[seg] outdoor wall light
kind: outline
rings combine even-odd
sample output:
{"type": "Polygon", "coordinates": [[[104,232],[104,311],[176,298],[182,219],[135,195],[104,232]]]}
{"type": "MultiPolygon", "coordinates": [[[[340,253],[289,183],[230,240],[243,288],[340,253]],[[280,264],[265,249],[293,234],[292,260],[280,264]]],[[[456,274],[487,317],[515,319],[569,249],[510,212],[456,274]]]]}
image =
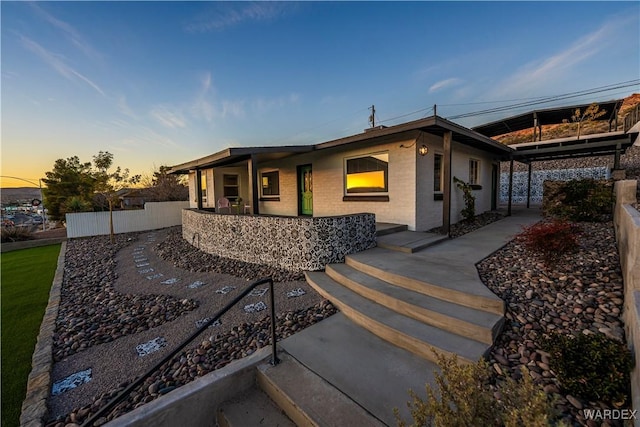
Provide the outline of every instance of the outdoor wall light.
{"type": "Polygon", "coordinates": [[[428,147],[424,144],[419,147],[418,151],[421,156],[425,156],[428,152],[428,147]]]}

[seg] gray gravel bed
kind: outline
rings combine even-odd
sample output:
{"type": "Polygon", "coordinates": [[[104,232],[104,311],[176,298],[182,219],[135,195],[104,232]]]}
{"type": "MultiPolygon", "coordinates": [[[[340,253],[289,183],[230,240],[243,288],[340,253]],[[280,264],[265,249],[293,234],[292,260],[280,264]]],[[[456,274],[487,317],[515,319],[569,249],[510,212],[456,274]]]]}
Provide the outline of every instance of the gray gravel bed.
{"type": "MultiPolygon", "coordinates": [[[[239,263],[225,264],[225,258],[217,258],[217,272],[189,270],[178,267],[159,256],[158,247],[176,233],[172,228],[150,232],[117,235],[115,245],[110,243],[108,237],[72,239],[68,242],[59,317],[57,321],[54,345],[55,362],[51,380],[55,382],[77,372],[92,368],[92,380],[76,388],[49,398],[50,424],[77,422],[87,415],[82,409],[98,407],[102,396],[112,394],[123,384],[147,370],[198,328],[196,323],[210,317],[259,277],[247,278],[235,277],[239,263]],[[138,354],[136,346],[160,337],[167,344],[159,350],[144,356],[138,354]]],[[[247,313],[245,305],[269,306],[269,294],[266,286],[257,288],[266,291],[263,295],[248,296],[221,318],[221,324],[210,328],[184,350],[183,355],[189,360],[181,376],[174,377],[166,387],[162,387],[164,393],[195,378],[204,374],[267,344],[262,335],[268,310],[247,313]],[[239,335],[238,328],[253,337],[248,346],[234,342],[233,347],[225,346],[226,353],[214,354],[208,363],[190,356],[206,339],[239,335]]],[[[282,320],[278,337],[285,337],[333,313],[335,309],[327,303],[303,280],[288,280],[274,283],[276,310],[282,320]]],[[[118,414],[131,410],[134,406],[157,397],[158,393],[140,394],[140,400],[131,401],[126,408],[118,410],[118,414]]],[[[203,254],[191,245],[181,250],[193,252],[190,259],[197,260],[203,254]]]]}
{"type": "MultiPolygon", "coordinates": [[[[577,253],[567,254],[552,268],[546,267],[536,256],[514,241],[481,262],[477,266],[481,277],[486,285],[507,303],[506,325],[490,355],[490,363],[493,367],[495,380],[504,379],[507,375],[516,378],[520,377],[520,366],[525,366],[534,381],[542,386],[546,392],[557,397],[557,408],[564,418],[573,425],[597,426],[593,420],[585,420],[582,409],[619,409],[611,407],[605,402],[589,402],[578,396],[568,395],[559,383],[554,372],[549,368],[550,355],[541,349],[540,342],[542,337],[553,332],[568,334],[603,334],[614,339],[624,341],[624,333],[621,313],[623,306],[623,284],[613,227],[610,223],[580,223],[582,230],[580,247],[577,253]]],[[[611,420],[610,425],[623,425],[611,420]]]]}

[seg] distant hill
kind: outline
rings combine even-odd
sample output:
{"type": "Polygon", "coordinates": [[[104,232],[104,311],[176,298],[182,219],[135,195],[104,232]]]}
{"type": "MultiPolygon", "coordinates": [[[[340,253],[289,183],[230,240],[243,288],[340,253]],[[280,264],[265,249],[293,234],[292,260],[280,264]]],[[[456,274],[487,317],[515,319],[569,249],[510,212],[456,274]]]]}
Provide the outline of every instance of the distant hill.
{"type": "Polygon", "coordinates": [[[2,204],[17,202],[23,202],[30,201],[34,199],[41,199],[41,194],[39,188],[27,187],[17,187],[13,188],[0,188],[0,196],[2,204]]]}

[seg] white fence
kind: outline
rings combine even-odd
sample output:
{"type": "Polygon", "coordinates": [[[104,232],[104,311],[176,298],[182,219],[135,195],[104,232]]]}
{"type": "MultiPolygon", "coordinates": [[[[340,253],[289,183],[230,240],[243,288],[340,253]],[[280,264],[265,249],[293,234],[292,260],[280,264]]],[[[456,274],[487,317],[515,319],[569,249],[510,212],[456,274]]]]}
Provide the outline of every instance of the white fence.
{"type": "MultiPolygon", "coordinates": [[[[113,216],[114,231],[116,234],[157,229],[178,225],[182,223],[182,209],[189,207],[189,201],[179,201],[175,202],[146,202],[144,209],[136,210],[114,211],[113,216]]],[[[73,238],[110,234],[109,219],[109,211],[105,212],[77,213],[66,214],[67,238],[73,238]]]]}

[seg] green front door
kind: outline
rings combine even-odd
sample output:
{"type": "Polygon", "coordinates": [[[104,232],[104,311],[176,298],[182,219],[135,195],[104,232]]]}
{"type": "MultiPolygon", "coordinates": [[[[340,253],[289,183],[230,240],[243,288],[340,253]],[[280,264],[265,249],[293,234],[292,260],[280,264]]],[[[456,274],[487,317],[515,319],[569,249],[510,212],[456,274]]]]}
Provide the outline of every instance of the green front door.
{"type": "Polygon", "coordinates": [[[302,215],[313,215],[313,199],[312,190],[313,186],[312,177],[312,169],[311,165],[306,165],[298,167],[298,177],[299,199],[299,213],[302,215]]]}

